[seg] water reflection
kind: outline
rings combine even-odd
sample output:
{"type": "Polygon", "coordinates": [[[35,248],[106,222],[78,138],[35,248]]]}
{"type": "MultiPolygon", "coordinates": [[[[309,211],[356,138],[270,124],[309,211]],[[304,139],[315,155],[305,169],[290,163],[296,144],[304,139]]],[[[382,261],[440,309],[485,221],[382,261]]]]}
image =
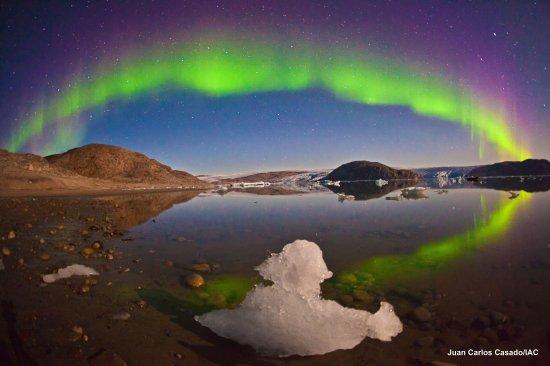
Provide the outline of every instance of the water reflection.
{"type": "Polygon", "coordinates": [[[106,196],[99,197],[94,199],[97,204],[110,206],[109,214],[110,220],[117,228],[124,229],[128,229],[142,224],[148,221],[152,218],[180,203],[188,202],[199,195],[200,191],[180,191],[176,192],[151,193],[126,195],[106,196]]]}
{"type": "MultiPolygon", "coordinates": [[[[480,195],[482,218],[478,220],[474,215],[474,227],[460,234],[451,236],[444,239],[423,244],[413,254],[373,256],[364,262],[349,269],[341,271],[332,280],[327,281],[326,292],[329,296],[334,298],[343,293],[354,293],[367,290],[374,286],[383,286],[387,281],[402,278],[416,278],[422,275],[439,269],[447,263],[496,240],[505,233],[520,207],[528,203],[532,197],[530,193],[520,192],[513,201],[503,196],[499,201],[497,207],[491,212],[487,212],[487,207],[483,195],[480,195]]],[[[199,291],[191,291],[186,294],[183,303],[192,303],[192,308],[199,313],[215,308],[233,307],[242,300],[255,281],[241,277],[226,276],[225,278],[217,278],[214,283],[199,291]],[[230,297],[232,301],[224,302],[230,297]],[[217,300],[211,301],[214,296],[217,300]]]]}
{"type": "Polygon", "coordinates": [[[331,191],[337,194],[343,194],[347,196],[353,196],[355,200],[368,200],[382,197],[396,190],[403,189],[415,185],[418,181],[406,180],[390,180],[386,185],[380,186],[376,185],[374,181],[348,182],[341,182],[339,186],[327,186],[331,191]]]}
{"type": "MultiPolygon", "coordinates": [[[[513,219],[519,207],[526,204],[531,198],[529,193],[521,192],[515,200],[501,199],[497,208],[489,214],[488,218],[475,223],[474,228],[461,234],[452,236],[438,241],[422,245],[415,253],[407,255],[397,255],[375,256],[352,269],[342,272],[332,284],[336,287],[350,291],[371,287],[374,283],[381,284],[390,279],[398,277],[414,278],[431,270],[436,270],[448,262],[489,243],[493,242],[506,231],[513,219]]],[[[485,205],[482,198],[482,210],[485,205]]]]}
{"type": "Polygon", "coordinates": [[[517,191],[521,190],[527,192],[544,192],[550,190],[550,179],[548,179],[537,177],[529,177],[527,178],[488,178],[472,183],[477,187],[490,188],[498,190],[511,191],[517,191]]]}

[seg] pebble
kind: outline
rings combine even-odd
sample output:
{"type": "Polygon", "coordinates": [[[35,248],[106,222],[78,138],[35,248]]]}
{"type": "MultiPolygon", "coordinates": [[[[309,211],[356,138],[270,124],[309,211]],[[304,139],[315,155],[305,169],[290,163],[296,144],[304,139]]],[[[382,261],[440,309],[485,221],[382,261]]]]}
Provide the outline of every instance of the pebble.
{"type": "Polygon", "coordinates": [[[340,302],[343,304],[348,305],[352,304],[354,300],[352,296],[347,294],[343,294],[345,295],[340,296],[340,302]]]}
{"type": "Polygon", "coordinates": [[[169,267],[173,267],[173,262],[169,260],[166,260],[165,263],[166,266],[169,267]]]}
{"type": "Polygon", "coordinates": [[[2,253],[4,256],[8,256],[11,255],[11,250],[9,248],[5,247],[2,248],[2,253]]]}
{"type": "Polygon", "coordinates": [[[40,259],[43,261],[49,261],[50,259],[50,255],[47,253],[43,253],[40,255],[40,259]]]}
{"type": "Polygon", "coordinates": [[[341,276],[339,276],[340,283],[341,282],[345,284],[353,284],[357,282],[357,278],[354,274],[350,273],[346,274],[342,274],[341,276]]]}
{"type": "Polygon", "coordinates": [[[86,284],[85,284],[80,288],[80,292],[83,293],[88,293],[90,290],[90,286],[86,284]]]}
{"type": "Polygon", "coordinates": [[[101,242],[99,241],[94,241],[91,246],[92,249],[97,250],[101,250],[102,248],[103,247],[101,242]]]}
{"type": "Polygon", "coordinates": [[[361,290],[354,290],[353,293],[353,297],[358,300],[366,304],[370,304],[374,301],[374,297],[369,294],[368,292],[361,290]]]}
{"type": "Polygon", "coordinates": [[[16,236],[16,234],[14,230],[10,230],[7,237],[9,239],[14,239],[16,236]]]}
{"type": "Polygon", "coordinates": [[[221,294],[216,293],[214,294],[208,298],[207,302],[211,305],[216,306],[214,307],[222,308],[226,306],[226,298],[225,296],[221,294]]]}
{"type": "Polygon", "coordinates": [[[82,249],[80,253],[82,253],[80,254],[86,258],[88,258],[91,257],[94,253],[95,255],[95,250],[93,248],[89,247],[86,247],[82,249]]]}
{"type": "Polygon", "coordinates": [[[127,312],[122,312],[117,314],[116,314],[112,316],[113,321],[114,320],[118,320],[125,321],[129,319],[130,319],[131,315],[127,312]]]}
{"type": "Polygon", "coordinates": [[[504,314],[496,311],[492,311],[490,314],[490,318],[493,324],[496,325],[500,325],[505,323],[508,321],[508,317],[504,314]]]}
{"type": "Polygon", "coordinates": [[[210,272],[211,270],[211,268],[209,264],[207,263],[196,263],[198,264],[193,264],[191,268],[192,270],[200,272],[210,272]]]}
{"type": "Polygon", "coordinates": [[[68,252],[74,252],[76,250],[76,246],[73,244],[69,244],[65,246],[64,245],[64,250],[68,252]]]}
{"type": "Polygon", "coordinates": [[[421,322],[427,322],[431,320],[431,314],[429,310],[422,306],[415,308],[412,313],[412,316],[414,320],[421,322]]]}
{"type": "Polygon", "coordinates": [[[186,285],[192,288],[197,288],[202,287],[205,283],[204,279],[201,275],[197,274],[191,274],[185,277],[185,281],[186,285]]]}

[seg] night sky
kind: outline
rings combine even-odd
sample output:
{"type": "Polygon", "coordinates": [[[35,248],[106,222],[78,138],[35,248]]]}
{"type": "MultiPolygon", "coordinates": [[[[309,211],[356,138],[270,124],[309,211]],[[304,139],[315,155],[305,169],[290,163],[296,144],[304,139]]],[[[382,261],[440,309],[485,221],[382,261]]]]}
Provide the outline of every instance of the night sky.
{"type": "Polygon", "coordinates": [[[12,151],[46,154],[93,142],[113,144],[139,151],[170,165],[197,174],[286,169],[330,168],[351,160],[372,160],[400,167],[476,164],[529,157],[550,158],[549,72],[550,6],[548,2],[336,1],[129,1],[3,1],[0,6],[0,145],[12,151]]]}

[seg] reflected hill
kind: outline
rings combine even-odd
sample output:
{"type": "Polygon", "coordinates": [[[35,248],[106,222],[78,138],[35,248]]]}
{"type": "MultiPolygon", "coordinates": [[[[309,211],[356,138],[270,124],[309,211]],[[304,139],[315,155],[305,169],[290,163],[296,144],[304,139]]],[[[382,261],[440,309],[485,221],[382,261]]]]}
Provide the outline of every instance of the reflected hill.
{"type": "Polygon", "coordinates": [[[544,192],[550,190],[550,177],[527,177],[525,178],[510,177],[506,178],[483,178],[483,180],[477,182],[473,182],[474,186],[484,188],[490,188],[498,190],[511,191],[523,191],[532,193],[535,192],[544,192]]]}
{"type": "Polygon", "coordinates": [[[394,191],[413,186],[419,181],[415,180],[390,180],[386,185],[380,186],[376,185],[375,181],[340,182],[340,186],[327,186],[328,189],[337,194],[351,195],[357,200],[368,200],[382,197],[394,191]]]}
{"type": "Polygon", "coordinates": [[[232,188],[226,192],[239,192],[257,195],[298,195],[308,193],[312,193],[308,191],[302,191],[290,189],[280,186],[274,185],[263,187],[237,188],[239,189],[232,188]]]}
{"type": "Polygon", "coordinates": [[[93,199],[102,205],[107,205],[111,207],[109,214],[110,219],[115,226],[120,229],[128,229],[146,222],[152,218],[157,216],[164,211],[169,209],[175,205],[189,201],[198,196],[201,191],[193,190],[187,191],[150,193],[109,196],[104,196],[93,199]]]}

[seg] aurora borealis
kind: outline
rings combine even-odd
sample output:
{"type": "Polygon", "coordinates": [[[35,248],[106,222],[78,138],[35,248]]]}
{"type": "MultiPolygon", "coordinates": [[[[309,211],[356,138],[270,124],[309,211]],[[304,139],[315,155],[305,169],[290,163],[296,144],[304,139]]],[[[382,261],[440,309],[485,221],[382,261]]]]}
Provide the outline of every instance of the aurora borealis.
{"type": "MultiPolygon", "coordinates": [[[[485,62],[475,49],[487,46],[473,38],[478,29],[462,29],[471,39],[462,39],[462,54],[448,52],[450,47],[441,43],[455,40],[453,33],[436,35],[437,26],[418,22],[418,44],[411,44],[405,25],[416,22],[414,16],[399,26],[394,13],[390,22],[375,21],[372,15],[352,15],[336,6],[312,6],[311,25],[301,27],[292,16],[278,31],[253,4],[243,6],[247,11],[247,21],[242,20],[234,4],[216,10],[214,20],[205,25],[203,12],[214,5],[192,3],[176,7],[173,13],[145,6],[152,18],[159,20],[158,11],[164,14],[161,22],[144,21],[140,24],[138,14],[129,13],[125,19],[116,19],[124,7],[104,5],[105,12],[97,13],[100,7],[81,9],[81,16],[90,15],[92,19],[84,21],[112,39],[132,39],[98,47],[86,52],[86,42],[78,46],[78,51],[58,58],[61,63],[69,61],[74,66],[60,69],[55,60],[28,59],[13,68],[23,71],[38,67],[46,76],[29,72],[28,84],[33,84],[32,93],[15,81],[1,84],[7,89],[2,107],[9,121],[3,121],[2,146],[8,150],[52,153],[93,141],[96,125],[109,129],[101,137],[109,143],[122,133],[130,146],[141,145],[134,141],[139,133],[117,123],[108,122],[114,110],[133,111],[139,105],[152,105],[153,115],[147,117],[158,142],[164,136],[176,136],[189,143],[189,136],[180,129],[208,128],[208,120],[199,122],[184,118],[169,122],[168,128],[156,124],[154,110],[173,97],[192,101],[195,94],[211,101],[199,107],[207,110],[220,101],[235,97],[244,98],[243,106],[255,110],[254,98],[266,93],[272,95],[273,103],[290,95],[304,93],[313,95],[313,102],[298,108],[311,109],[315,120],[322,119],[321,100],[316,93],[327,93],[343,109],[359,104],[378,114],[374,139],[391,145],[394,137],[384,130],[384,111],[404,107],[403,118],[399,121],[403,135],[409,135],[408,129],[424,131],[425,136],[416,142],[417,132],[409,137],[409,149],[415,150],[431,137],[434,123],[460,126],[449,130],[448,140],[470,141],[459,146],[451,146],[452,150],[467,149],[462,162],[466,164],[497,158],[519,160],[547,152],[538,142],[548,130],[544,121],[537,120],[535,137],[530,135],[531,129],[523,120],[529,116],[546,117],[546,109],[521,96],[521,88],[498,79],[513,79],[504,73],[513,68],[498,47],[491,51],[492,64],[473,74],[471,65],[462,61],[471,56],[485,62]],[[324,11],[333,12],[353,25],[331,37],[329,32],[320,30],[324,11]],[[430,55],[424,53],[432,43],[442,46],[430,55]],[[396,33],[407,34],[402,40],[393,39],[396,33]],[[160,33],[170,30],[169,43],[160,33]],[[23,104],[16,95],[33,101],[23,104]],[[102,32],[105,23],[111,23],[111,29],[102,32]],[[115,24],[127,24],[117,31],[115,24]],[[38,83],[46,78],[48,87],[38,83]],[[17,99],[16,115],[12,98],[17,99]],[[509,93],[508,88],[520,91],[509,93]],[[361,36],[350,36],[351,31],[361,36]]],[[[306,119],[299,122],[319,130],[350,129],[345,119],[310,122],[306,119]]],[[[245,139],[257,132],[233,116],[223,128],[237,130],[238,138],[245,139]]],[[[415,165],[428,164],[425,154],[400,164],[415,165]]],[[[74,26],[84,39],[95,39],[93,32],[74,26]]],[[[496,15],[489,37],[498,37],[496,15]]],[[[199,133],[199,140],[190,143],[215,144],[199,133]]],[[[287,5],[294,11],[305,14],[311,9],[287,5]]],[[[317,143],[314,137],[300,139],[305,146],[317,143]]],[[[336,132],[334,136],[345,147],[347,137],[336,132]]],[[[271,7],[271,14],[285,11],[285,5],[271,7]]],[[[390,14],[391,6],[385,6],[376,10],[380,14],[390,14]]],[[[373,136],[372,128],[366,120],[363,133],[373,136]]],[[[336,160],[348,158],[348,154],[335,150],[336,160]]],[[[514,8],[501,10],[497,17],[506,17],[514,8]]],[[[231,154],[231,149],[218,145],[219,153],[231,154]]],[[[291,168],[296,165],[295,156],[284,161],[291,168]]],[[[450,9],[443,7],[432,14],[446,15],[450,9]]],[[[379,147],[361,149],[367,157],[379,147]]],[[[245,152],[255,155],[255,145],[250,143],[245,152]]],[[[278,120],[266,118],[265,126],[277,124],[278,120]]],[[[57,51],[67,49],[67,45],[60,41],[57,51]]],[[[358,123],[350,134],[361,133],[358,123]]],[[[148,151],[144,153],[161,154],[158,148],[148,151]]],[[[4,68],[15,61],[11,54],[4,68]]],[[[468,18],[456,21],[466,27],[468,18]]],[[[137,118],[130,111],[126,120],[137,118]]],[[[70,11],[61,7],[55,9],[62,13],[70,11]]],[[[63,38],[63,28],[56,35],[63,38]]],[[[527,7],[523,11],[534,11],[527,7]]]]}

